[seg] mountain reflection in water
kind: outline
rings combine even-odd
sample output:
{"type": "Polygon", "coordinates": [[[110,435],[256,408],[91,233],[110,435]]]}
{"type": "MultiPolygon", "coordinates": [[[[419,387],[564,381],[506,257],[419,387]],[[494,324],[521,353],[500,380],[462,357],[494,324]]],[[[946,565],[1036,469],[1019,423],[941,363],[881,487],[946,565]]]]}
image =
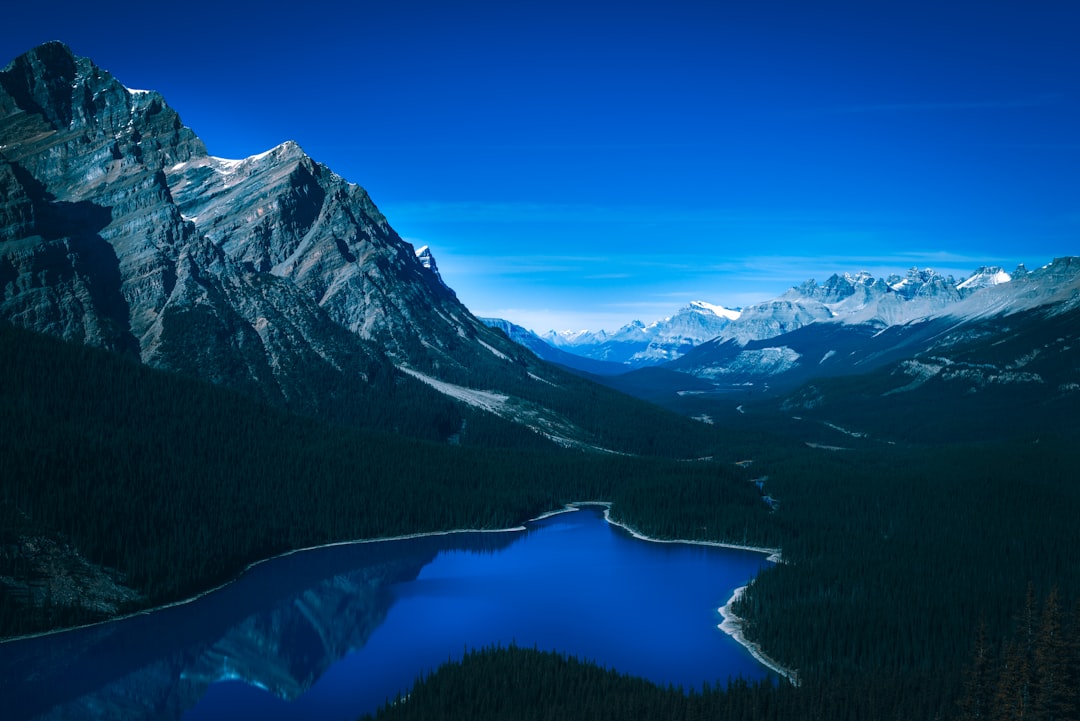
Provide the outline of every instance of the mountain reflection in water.
{"type": "Polygon", "coordinates": [[[767,673],[739,646],[716,629],[716,608],[765,564],[761,554],[697,546],[644,543],[605,523],[596,508],[531,522],[527,531],[469,532],[327,547],[288,555],[253,566],[238,580],[193,602],[99,626],[0,645],[0,685],[6,719],[41,718],[212,719],[253,713],[264,718],[354,718],[408,688],[415,678],[472,647],[516,643],[575,654],[664,683],[702,684],[738,675],[759,678],[767,673]],[[673,657],[689,664],[696,678],[688,679],[673,657]]]}

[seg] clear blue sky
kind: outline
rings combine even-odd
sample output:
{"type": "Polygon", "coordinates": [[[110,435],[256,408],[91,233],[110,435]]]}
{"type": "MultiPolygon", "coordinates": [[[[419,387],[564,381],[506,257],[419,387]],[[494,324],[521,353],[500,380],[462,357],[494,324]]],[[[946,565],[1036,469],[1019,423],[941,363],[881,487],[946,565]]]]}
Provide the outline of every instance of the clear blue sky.
{"type": "Polygon", "coordinates": [[[5,9],[0,32],[0,64],[44,40],[61,39],[133,88],[158,89],[218,157],[245,157],[289,139],[346,178],[365,187],[403,238],[431,246],[446,280],[477,315],[499,315],[534,329],[615,328],[635,318],[651,322],[695,298],[732,307],[773,297],[806,278],[865,269],[884,275],[918,265],[963,275],[984,264],[1036,266],[1080,250],[1080,5],[1067,1],[955,2],[791,1],[611,3],[569,2],[304,2],[239,9],[226,1],[180,3],[16,3],[5,9]]]}

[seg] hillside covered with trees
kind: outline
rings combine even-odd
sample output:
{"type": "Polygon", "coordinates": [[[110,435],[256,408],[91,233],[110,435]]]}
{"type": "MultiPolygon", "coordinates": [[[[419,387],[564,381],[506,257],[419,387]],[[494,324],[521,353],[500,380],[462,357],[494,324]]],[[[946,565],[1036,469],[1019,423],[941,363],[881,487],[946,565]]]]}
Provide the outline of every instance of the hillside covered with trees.
{"type": "Polygon", "coordinates": [[[610,718],[1002,718],[995,709],[1024,707],[1018,718],[1076,719],[1074,698],[1080,581],[1080,490],[1076,481],[1080,450],[1071,436],[1017,434],[1004,443],[894,446],[831,451],[767,435],[722,428],[691,460],[559,449],[545,442],[515,443],[505,425],[474,416],[458,445],[297,415],[191,379],[151,370],[111,354],[0,326],[0,394],[5,410],[0,426],[0,578],[0,627],[5,636],[70,625],[186,597],[233,577],[248,563],[293,548],[333,541],[455,528],[505,528],[574,500],[611,500],[614,517],[652,536],[735,541],[782,548],[784,562],[762,572],[737,607],[751,638],[798,675],[799,684],[717,686],[687,695],[566,659],[518,649],[480,651],[424,680],[405,703],[383,710],[381,718],[410,718],[410,713],[462,718],[531,718],[529,709],[581,710],[581,717],[610,718]],[[76,555],[134,593],[108,612],[63,596],[81,587],[76,555]],[[44,564],[40,551],[48,545],[67,550],[44,564]],[[496,704],[481,690],[513,686],[496,704]],[[463,436],[483,431],[489,442],[463,436]]]}

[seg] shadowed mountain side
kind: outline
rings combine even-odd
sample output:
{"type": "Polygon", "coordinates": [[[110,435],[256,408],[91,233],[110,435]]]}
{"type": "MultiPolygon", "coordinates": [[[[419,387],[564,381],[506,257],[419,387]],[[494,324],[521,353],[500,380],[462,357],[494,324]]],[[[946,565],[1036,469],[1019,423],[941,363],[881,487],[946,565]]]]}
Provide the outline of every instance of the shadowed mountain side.
{"type": "Polygon", "coordinates": [[[7,191],[0,201],[0,315],[17,326],[84,343],[137,354],[142,362],[234,388],[259,399],[325,418],[398,430],[434,439],[513,445],[557,444],[627,452],[699,453],[687,447],[713,442],[701,429],[673,433],[673,438],[698,435],[692,444],[654,443],[652,427],[681,421],[653,422],[657,411],[596,388],[548,364],[472,316],[440,278],[430,249],[420,254],[398,236],[364,190],[313,160],[291,141],[241,161],[214,157],[157,92],[130,90],[87,58],[75,57],[67,47],[55,41],[31,50],[0,71],[0,186],[7,191]],[[427,396],[436,400],[416,404],[402,399],[427,396]]]}

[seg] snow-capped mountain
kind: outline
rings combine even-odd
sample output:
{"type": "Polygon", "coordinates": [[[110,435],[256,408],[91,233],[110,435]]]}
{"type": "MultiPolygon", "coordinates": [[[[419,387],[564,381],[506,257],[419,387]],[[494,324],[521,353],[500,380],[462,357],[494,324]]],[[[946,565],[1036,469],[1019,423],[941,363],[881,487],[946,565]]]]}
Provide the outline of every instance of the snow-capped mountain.
{"type": "MultiPolygon", "coordinates": [[[[967,279],[957,284],[957,289],[966,294],[981,288],[1007,283],[1013,278],[999,266],[983,266],[978,269],[967,279]]],[[[1022,264],[1014,271],[1014,275],[1021,275],[1027,272],[1022,264]]]]}
{"type": "Polygon", "coordinates": [[[905,276],[894,275],[881,280],[865,272],[854,274],[833,274],[821,285],[812,279],[792,288],[777,299],[747,308],[739,319],[721,333],[723,340],[734,340],[740,343],[771,338],[815,322],[832,322],[850,324],[866,323],[880,328],[904,323],[934,314],[960,300],[964,294],[952,276],[943,276],[930,269],[911,268],[905,276]]]}
{"type": "Polygon", "coordinates": [[[782,416],[810,417],[825,407],[838,414],[858,411],[866,426],[885,427],[883,409],[905,407],[908,421],[919,414],[919,404],[934,405],[943,397],[953,398],[953,409],[936,411],[942,422],[928,425],[944,436],[957,433],[949,423],[967,424],[971,435],[991,437],[1003,405],[1012,404],[1015,421],[1042,428],[1072,424],[1070,408],[1080,394],[1080,257],[1065,257],[1030,272],[1022,265],[1010,274],[999,267],[982,267],[961,280],[927,269],[914,268],[901,275],[878,279],[867,273],[835,274],[821,284],[809,279],[775,299],[746,308],[720,328],[715,338],[694,345],[675,359],[602,379],[609,385],[696,418],[743,420],[745,404],[768,398],[783,400],[782,416]],[[979,425],[971,422],[971,414],[982,414],[979,425]],[[954,413],[969,414],[959,422],[954,413]]]}
{"type": "Polygon", "coordinates": [[[623,364],[628,368],[632,368],[658,364],[681,356],[691,348],[716,336],[733,321],[739,318],[741,312],[701,301],[694,301],[670,316],[647,325],[638,319],[613,332],[599,331],[550,331],[538,337],[553,346],[590,359],[623,364]]]}
{"type": "Polygon", "coordinates": [[[1080,306],[1080,258],[1060,258],[1030,273],[1022,268],[1010,275],[995,268],[983,268],[959,283],[929,271],[914,269],[905,276],[880,280],[835,276],[820,287],[811,280],[788,292],[781,299],[750,308],[722,334],[666,366],[671,369],[724,384],[791,385],[816,377],[858,373],[940,347],[943,336],[952,343],[982,334],[981,323],[1039,309],[1051,314],[1068,313],[1080,306]]]}
{"type": "MultiPolygon", "coordinates": [[[[774,299],[734,311],[697,300],[671,317],[646,325],[638,320],[611,334],[604,331],[549,332],[541,337],[549,344],[583,357],[613,361],[631,368],[660,364],[681,358],[695,348],[710,341],[714,346],[731,342],[738,347],[784,335],[814,323],[869,326],[878,330],[947,314],[985,313],[988,305],[1000,311],[1003,304],[1017,304],[1009,291],[983,292],[1025,277],[1027,270],[1022,265],[1011,275],[999,267],[982,267],[959,282],[952,276],[940,274],[929,268],[912,267],[906,274],[877,278],[867,272],[835,274],[820,284],[811,278],[774,299]]],[[[780,357],[792,360],[786,352],[769,361],[775,365],[780,357]]]]}
{"type": "Polygon", "coordinates": [[[456,296],[454,292],[444,281],[440,273],[434,256],[429,246],[426,245],[416,248],[415,253],[417,258],[423,266],[433,274],[438,281],[447,291],[456,296]]]}
{"type": "Polygon", "coordinates": [[[1011,276],[998,268],[981,268],[961,282],[933,270],[913,267],[906,274],[877,278],[866,272],[834,274],[821,284],[812,279],[790,289],[777,298],[736,310],[700,301],[693,302],[670,317],[647,324],[637,320],[614,332],[598,331],[550,331],[539,337],[551,345],[583,357],[625,364],[629,369],[674,361],[707,341],[733,341],[739,345],[775,337],[817,322],[872,325],[882,328],[932,316],[968,297],[980,289],[1007,282],[1011,276]]]}

